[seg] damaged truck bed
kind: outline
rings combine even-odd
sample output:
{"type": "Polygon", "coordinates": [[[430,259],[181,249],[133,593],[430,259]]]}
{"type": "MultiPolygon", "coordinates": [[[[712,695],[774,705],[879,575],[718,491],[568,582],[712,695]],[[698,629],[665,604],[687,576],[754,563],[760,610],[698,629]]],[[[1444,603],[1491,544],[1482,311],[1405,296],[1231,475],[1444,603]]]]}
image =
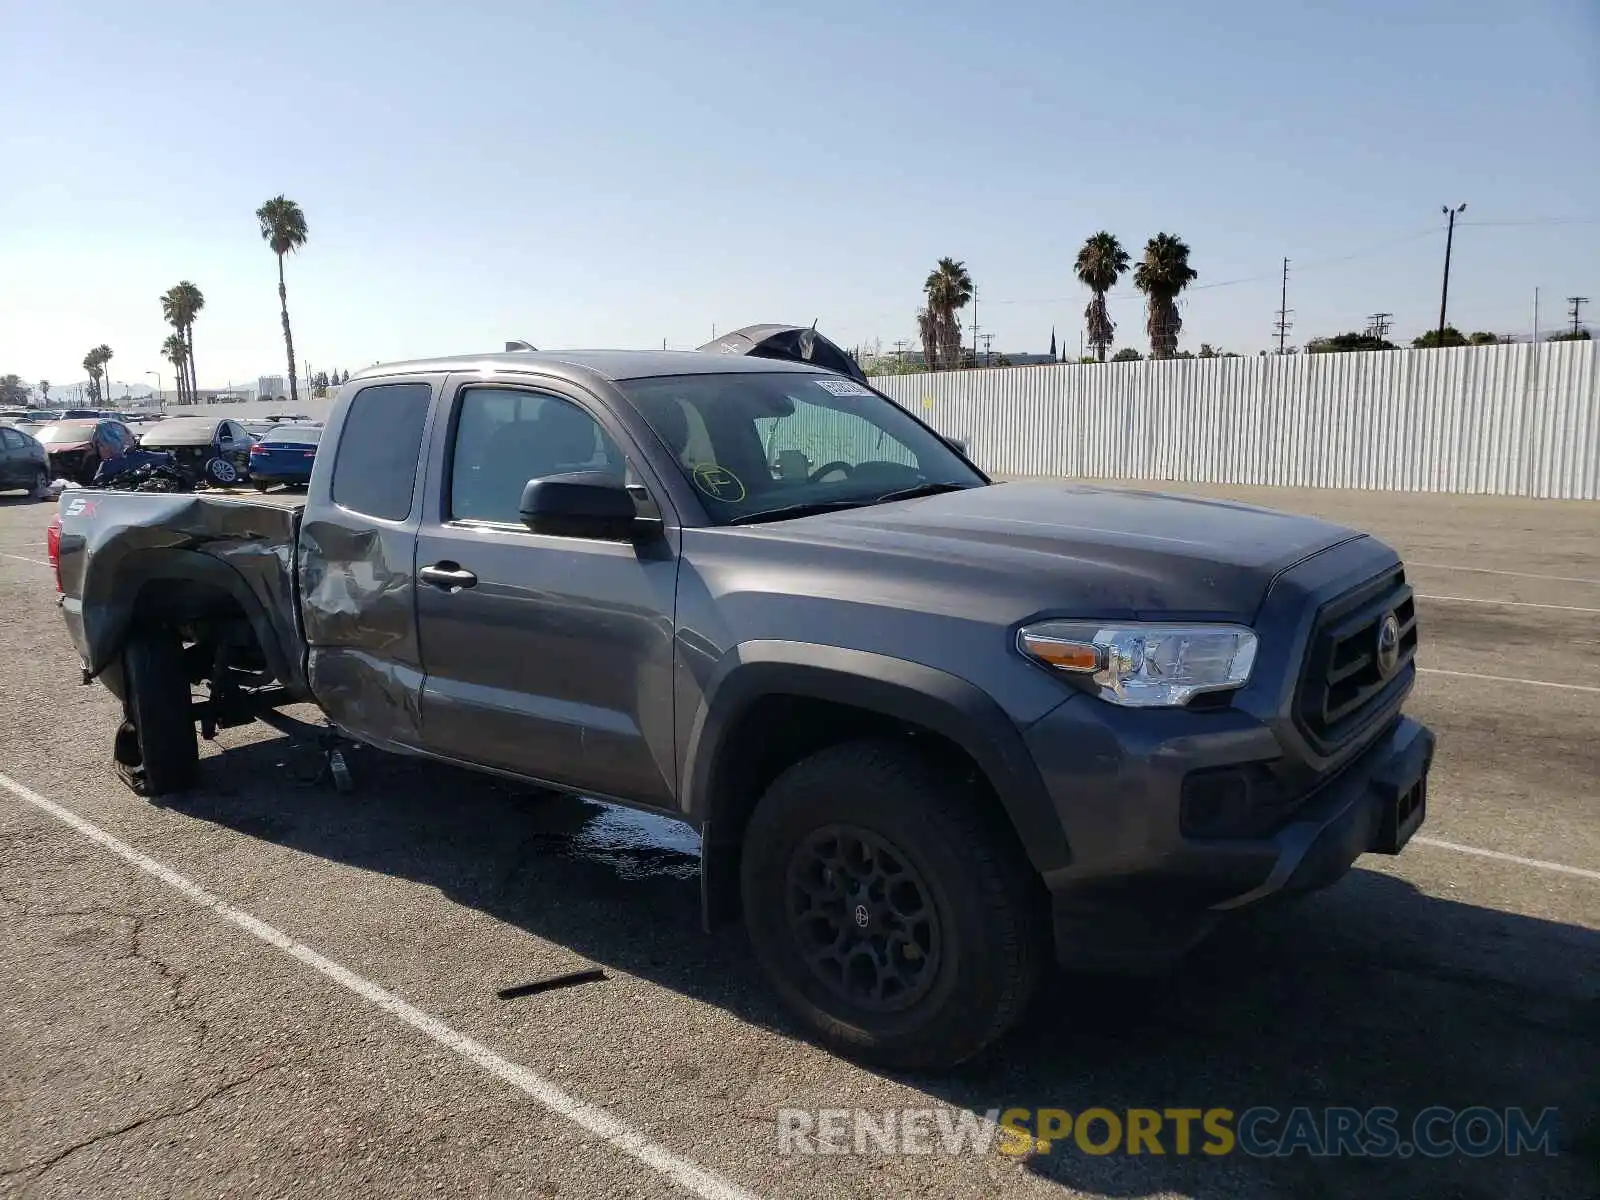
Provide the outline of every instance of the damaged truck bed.
{"type": "Polygon", "coordinates": [[[154,620],[204,628],[215,636],[191,644],[186,652],[194,681],[212,678],[210,669],[221,661],[224,679],[235,682],[240,710],[218,724],[237,725],[264,706],[312,699],[304,680],[304,647],[296,575],[300,505],[243,496],[73,490],[63,496],[51,538],[64,613],[84,661],[84,681],[99,678],[121,697],[124,691],[122,657],[130,632],[154,620]]]}

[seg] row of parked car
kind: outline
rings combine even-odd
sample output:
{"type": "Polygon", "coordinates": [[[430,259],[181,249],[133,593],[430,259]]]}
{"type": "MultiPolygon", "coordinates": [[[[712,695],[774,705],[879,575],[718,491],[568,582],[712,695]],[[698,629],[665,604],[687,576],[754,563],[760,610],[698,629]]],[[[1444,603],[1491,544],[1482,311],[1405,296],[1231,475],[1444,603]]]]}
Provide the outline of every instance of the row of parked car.
{"type": "Polygon", "coordinates": [[[43,495],[53,481],[62,480],[86,486],[92,482],[100,459],[91,439],[97,425],[110,421],[124,431],[126,444],[170,454],[179,470],[195,485],[232,486],[249,483],[263,492],[277,485],[302,486],[308,483],[323,425],[287,416],[258,422],[211,416],[156,417],[153,421],[122,412],[100,413],[90,410],[68,410],[60,414],[0,413],[0,458],[0,490],[26,489],[43,495]]]}

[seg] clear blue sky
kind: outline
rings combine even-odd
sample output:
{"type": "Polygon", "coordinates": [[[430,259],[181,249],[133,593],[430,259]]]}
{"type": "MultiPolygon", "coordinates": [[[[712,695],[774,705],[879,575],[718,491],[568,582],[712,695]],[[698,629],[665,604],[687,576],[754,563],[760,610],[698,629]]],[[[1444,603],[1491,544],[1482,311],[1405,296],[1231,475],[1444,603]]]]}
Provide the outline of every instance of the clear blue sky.
{"type": "MultiPolygon", "coordinates": [[[[1083,237],[1106,227],[1134,251],[1159,230],[1185,238],[1202,284],[1186,300],[1183,340],[1252,352],[1268,344],[1281,257],[1289,255],[1296,339],[1344,330],[1385,309],[1408,337],[1437,319],[1443,203],[1467,201],[1452,276],[1451,322],[1465,329],[1528,330],[1536,285],[1548,327],[1572,292],[1600,296],[1600,13],[1593,0],[1353,0],[1343,3],[1162,0],[1122,5],[824,1],[777,11],[707,0],[669,4],[389,3],[60,2],[0,5],[0,140],[9,179],[0,196],[0,371],[76,382],[88,346],[111,343],[114,379],[136,382],[161,363],[159,293],[182,277],[198,282],[209,301],[195,333],[202,386],[283,370],[273,258],[257,237],[253,209],[281,191],[305,207],[311,241],[288,265],[290,307],[300,356],[319,368],[493,347],[514,336],[545,346],[698,344],[718,330],[760,320],[812,321],[842,343],[913,336],[921,280],[940,254],[964,259],[980,288],[979,320],[1005,349],[1043,350],[1052,326],[1075,348],[1086,298],[1069,271],[1083,237]]],[[[1139,298],[1128,287],[1112,301],[1119,342],[1145,348],[1139,298]]]]}

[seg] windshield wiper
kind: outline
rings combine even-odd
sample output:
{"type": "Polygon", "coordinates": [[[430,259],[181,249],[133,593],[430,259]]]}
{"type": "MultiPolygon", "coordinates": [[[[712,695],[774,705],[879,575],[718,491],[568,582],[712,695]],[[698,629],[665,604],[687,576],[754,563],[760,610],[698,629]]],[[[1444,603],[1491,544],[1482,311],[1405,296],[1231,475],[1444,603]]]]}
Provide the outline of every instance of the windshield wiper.
{"type": "Polygon", "coordinates": [[[894,501],[934,495],[963,490],[983,485],[946,482],[932,482],[890,492],[876,498],[872,503],[879,504],[894,501]]]}
{"type": "Polygon", "coordinates": [[[878,497],[843,500],[798,503],[773,509],[738,515],[725,524],[738,525],[794,518],[875,505],[888,502],[946,493],[983,485],[945,482],[929,482],[887,493],[878,497]]]}
{"type": "Polygon", "coordinates": [[[727,521],[726,525],[742,525],[768,521],[788,519],[860,507],[875,502],[869,499],[842,500],[798,503],[772,509],[742,514],[727,521]]]}

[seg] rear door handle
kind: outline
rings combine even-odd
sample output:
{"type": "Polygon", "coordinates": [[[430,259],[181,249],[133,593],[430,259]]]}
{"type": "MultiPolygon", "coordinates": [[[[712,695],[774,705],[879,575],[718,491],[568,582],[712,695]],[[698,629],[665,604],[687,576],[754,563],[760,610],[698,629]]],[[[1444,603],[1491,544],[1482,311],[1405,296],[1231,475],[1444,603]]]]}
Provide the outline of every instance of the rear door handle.
{"type": "Polygon", "coordinates": [[[461,589],[474,587],[478,581],[475,574],[450,561],[442,561],[435,564],[422,567],[417,573],[421,580],[448,592],[454,592],[461,589]]]}

